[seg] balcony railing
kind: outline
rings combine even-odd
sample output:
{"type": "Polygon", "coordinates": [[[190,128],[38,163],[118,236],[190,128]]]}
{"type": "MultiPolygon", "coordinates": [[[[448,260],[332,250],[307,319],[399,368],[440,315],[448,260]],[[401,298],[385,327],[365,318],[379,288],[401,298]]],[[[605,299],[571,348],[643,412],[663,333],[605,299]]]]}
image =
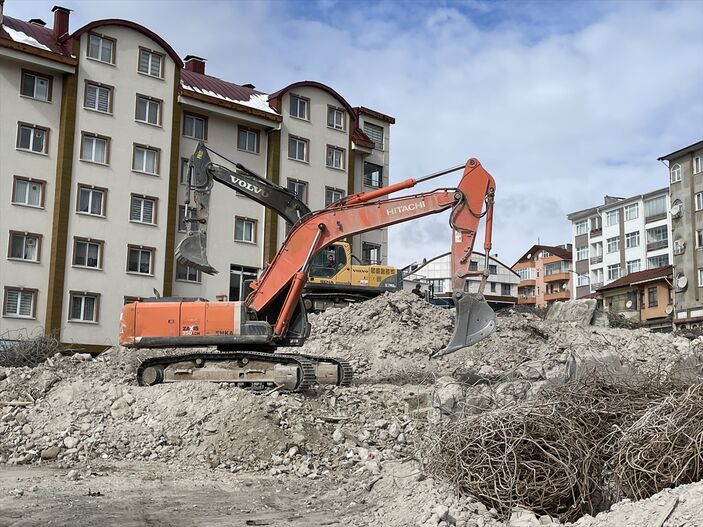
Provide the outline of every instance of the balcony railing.
{"type": "Polygon", "coordinates": [[[545,293],[544,298],[545,301],[560,300],[566,300],[570,299],[570,292],[567,290],[561,291],[550,293],[545,293]]]}
{"type": "Polygon", "coordinates": [[[664,219],[667,217],[666,211],[664,212],[648,216],[645,217],[645,223],[648,223],[664,219]]]}
{"type": "Polygon", "coordinates": [[[543,279],[545,283],[546,282],[567,281],[568,281],[570,277],[568,272],[558,272],[560,273],[555,273],[547,275],[545,275],[543,279]]]}
{"type": "Polygon", "coordinates": [[[594,291],[601,287],[604,284],[601,282],[592,282],[590,285],[591,292],[592,291],[594,291]]]}
{"type": "Polygon", "coordinates": [[[652,242],[647,244],[647,251],[651,251],[663,248],[666,248],[668,245],[668,240],[662,240],[660,241],[652,242]]]}
{"type": "Polygon", "coordinates": [[[602,234],[602,228],[600,227],[598,228],[592,228],[590,231],[590,237],[594,237],[599,236],[602,234]]]}
{"type": "Polygon", "coordinates": [[[536,304],[536,297],[532,296],[524,297],[526,296],[518,296],[518,304],[536,304]]]}
{"type": "Polygon", "coordinates": [[[593,265],[597,264],[602,263],[603,260],[603,256],[602,255],[598,255],[590,258],[590,264],[593,265]]]}

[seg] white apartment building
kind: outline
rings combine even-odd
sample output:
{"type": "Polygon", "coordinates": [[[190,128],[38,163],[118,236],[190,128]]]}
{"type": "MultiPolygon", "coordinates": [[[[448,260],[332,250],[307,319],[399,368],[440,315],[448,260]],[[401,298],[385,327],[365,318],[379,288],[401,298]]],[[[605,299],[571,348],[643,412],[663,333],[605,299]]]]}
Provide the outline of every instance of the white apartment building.
{"type": "Polygon", "coordinates": [[[573,298],[581,298],[594,292],[600,287],[630,273],[670,265],[672,254],[670,239],[671,223],[668,187],[648,193],[625,198],[606,196],[603,205],[572,213],[567,216],[572,223],[573,265],[576,276],[573,282],[573,298]]]}
{"type": "MultiPolygon", "coordinates": [[[[186,162],[198,141],[205,141],[214,162],[231,168],[235,161],[268,179],[299,192],[313,210],[352,192],[388,185],[389,130],[394,118],[361,107],[353,108],[329,86],[309,81],[293,84],[270,96],[249,85],[238,85],[205,74],[205,59],[187,55],[184,63],[167,42],[150,30],[130,21],[111,19],[92,22],[70,33],[68,8],[55,7],[53,29],[38,20],[26,22],[0,14],[0,244],[8,249],[0,263],[0,288],[3,302],[0,335],[22,330],[57,333],[61,341],[97,349],[116,344],[121,309],[124,303],[155,294],[242,300],[244,279],[255,278],[285,238],[285,226],[269,211],[225,187],[213,189],[210,205],[209,260],[220,273],[210,277],[176,263],[173,250],[185,234],[186,162]],[[366,179],[367,162],[379,168],[366,179]]],[[[388,256],[386,229],[355,237],[351,243],[360,259],[385,262],[388,256]]]]}

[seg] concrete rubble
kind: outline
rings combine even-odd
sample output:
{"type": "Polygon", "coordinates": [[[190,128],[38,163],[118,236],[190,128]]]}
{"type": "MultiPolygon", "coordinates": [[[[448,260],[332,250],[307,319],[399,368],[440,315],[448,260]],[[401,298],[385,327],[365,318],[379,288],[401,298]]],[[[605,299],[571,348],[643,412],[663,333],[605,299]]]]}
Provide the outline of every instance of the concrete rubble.
{"type": "MultiPolygon", "coordinates": [[[[183,471],[205,469],[221,476],[244,473],[286,481],[294,478],[334,495],[349,506],[337,512],[349,526],[420,526],[459,527],[559,525],[548,516],[517,509],[505,521],[475,498],[455,494],[451,483],[428,477],[419,462],[424,435],[444,422],[529,400],[544,384],[577,378],[591,371],[687,372],[696,378],[703,370],[703,342],[666,334],[591,325],[595,308],[590,302],[553,309],[546,321],[526,311],[501,313],[496,333],[473,347],[440,359],[429,359],[451,336],[454,312],[434,307],[409,293],[396,293],[310,317],[314,332],[304,347],[290,350],[351,358],[357,380],[352,387],[319,387],[307,394],[253,394],[224,384],[182,383],[144,388],[136,385],[134,374],[141,352],[115,348],[94,359],[56,356],[36,367],[0,368],[0,465],[54,466],[65,470],[67,481],[79,481],[101,463],[145,462],[167,464],[183,471]]],[[[650,524],[661,504],[677,495],[680,502],[664,525],[703,525],[703,483],[693,483],[636,503],[617,504],[612,511],[577,521],[579,527],[650,524]]]]}

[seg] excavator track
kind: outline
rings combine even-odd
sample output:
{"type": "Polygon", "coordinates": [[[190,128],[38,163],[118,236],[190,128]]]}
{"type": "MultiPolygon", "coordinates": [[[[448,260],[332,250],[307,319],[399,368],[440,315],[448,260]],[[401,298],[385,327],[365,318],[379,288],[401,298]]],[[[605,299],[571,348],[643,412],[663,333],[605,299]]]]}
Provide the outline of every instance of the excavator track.
{"type": "Polygon", "coordinates": [[[318,382],[315,373],[315,364],[305,356],[292,354],[283,354],[247,351],[235,351],[233,352],[198,352],[167,355],[147,358],[143,360],[137,369],[137,381],[140,386],[150,386],[155,384],[194,380],[199,381],[222,382],[235,384],[245,389],[257,391],[274,387],[293,392],[308,390],[318,382]]]}
{"type": "Polygon", "coordinates": [[[297,355],[307,359],[314,363],[329,364],[337,367],[337,378],[336,382],[328,383],[321,382],[320,376],[318,374],[318,381],[322,384],[334,384],[338,386],[350,386],[353,379],[353,368],[349,362],[335,357],[311,355],[297,355]]]}

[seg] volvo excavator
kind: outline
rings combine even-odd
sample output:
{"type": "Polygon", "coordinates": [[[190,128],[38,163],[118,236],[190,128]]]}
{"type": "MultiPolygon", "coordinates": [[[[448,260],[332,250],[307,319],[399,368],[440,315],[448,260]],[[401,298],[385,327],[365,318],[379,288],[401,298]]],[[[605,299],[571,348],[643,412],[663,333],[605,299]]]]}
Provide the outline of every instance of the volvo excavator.
{"type": "MultiPolygon", "coordinates": [[[[411,178],[376,190],[352,194],[319,211],[305,212],[286,196],[278,206],[294,225],[273,259],[259,278],[249,284],[250,293],[245,301],[213,302],[190,298],[153,298],[123,306],[120,323],[120,344],[130,348],[191,348],[216,347],[218,351],[193,351],[166,354],[145,359],[136,370],[139,385],[196,380],[233,383],[251,390],[274,389],[299,392],[318,384],[350,385],[352,372],[349,362],[334,358],[275,352],[279,346],[302,346],[311,332],[302,295],[310,267],[316,255],[338,241],[354,235],[448,210],[452,237],[452,285],[456,312],[455,329],[449,344],[432,356],[442,356],[472,345],[490,335],[495,330],[495,314],[482,297],[486,273],[468,269],[480,219],[485,218],[484,248],[487,268],[491,245],[495,181],[476,159],[471,158],[465,164],[415,179],[411,178]],[[457,186],[395,197],[387,196],[463,168],[463,174],[457,186]],[[483,276],[478,294],[464,293],[465,280],[472,276],[483,276]]],[[[209,199],[217,171],[213,171],[205,149],[198,148],[191,159],[192,171],[191,186],[196,207],[190,230],[176,249],[178,262],[211,274],[216,272],[207,259],[209,199]]],[[[239,184],[228,175],[217,180],[236,189],[239,184]]]]}

